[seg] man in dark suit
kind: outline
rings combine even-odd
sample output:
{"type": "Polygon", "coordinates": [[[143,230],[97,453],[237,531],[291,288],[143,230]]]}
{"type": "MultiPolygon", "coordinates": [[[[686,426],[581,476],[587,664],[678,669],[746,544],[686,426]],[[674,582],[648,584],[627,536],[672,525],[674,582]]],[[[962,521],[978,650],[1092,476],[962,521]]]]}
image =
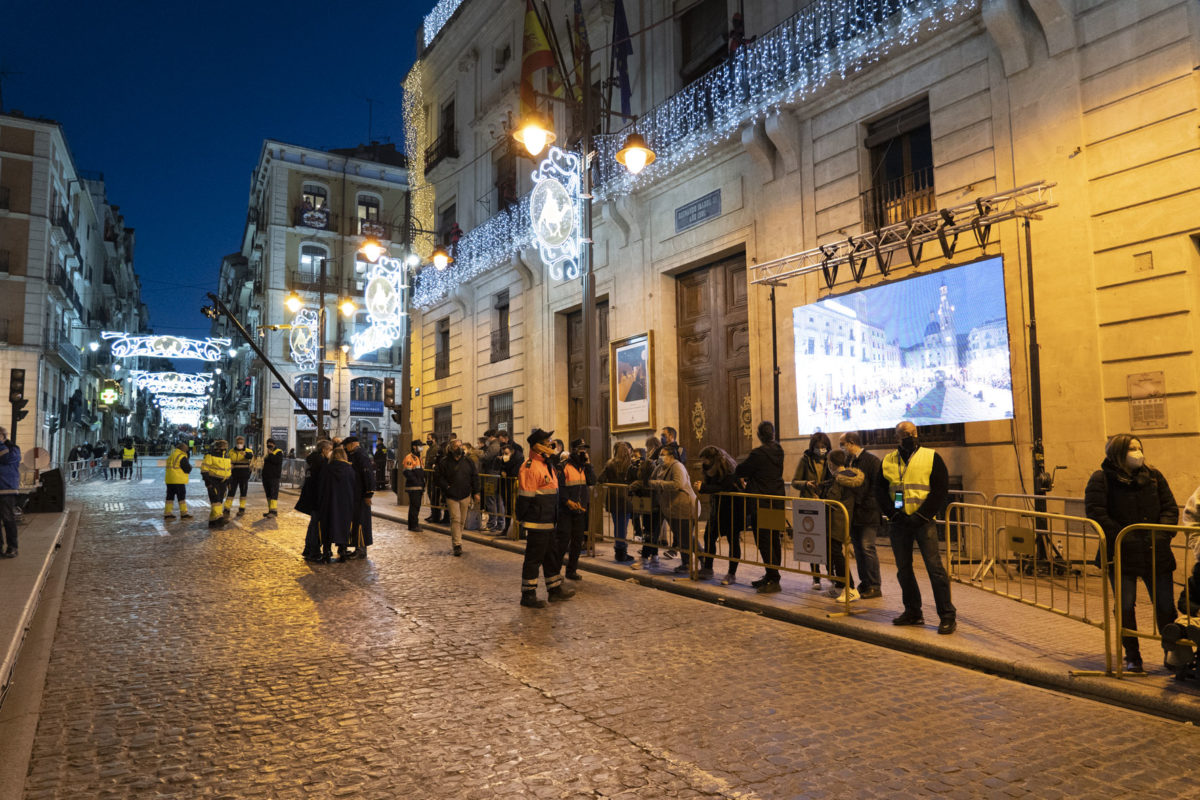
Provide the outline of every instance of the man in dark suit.
{"type": "Polygon", "coordinates": [[[354,510],[353,526],[351,530],[350,544],[354,545],[355,549],[349,557],[363,559],[367,558],[367,548],[373,543],[371,502],[375,486],[374,465],[371,457],[361,445],[357,437],[352,435],[343,440],[342,445],[346,451],[355,474],[359,498],[354,510]]]}

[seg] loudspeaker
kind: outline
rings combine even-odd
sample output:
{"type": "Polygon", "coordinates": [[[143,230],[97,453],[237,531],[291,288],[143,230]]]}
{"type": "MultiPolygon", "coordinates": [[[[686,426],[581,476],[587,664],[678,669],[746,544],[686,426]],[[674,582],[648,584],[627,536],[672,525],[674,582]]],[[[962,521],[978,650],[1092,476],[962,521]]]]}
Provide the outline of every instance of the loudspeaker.
{"type": "Polygon", "coordinates": [[[65,488],[61,470],[55,469],[40,473],[39,477],[42,485],[37,491],[31,494],[24,510],[27,513],[60,513],[64,511],[65,505],[65,488]]]}

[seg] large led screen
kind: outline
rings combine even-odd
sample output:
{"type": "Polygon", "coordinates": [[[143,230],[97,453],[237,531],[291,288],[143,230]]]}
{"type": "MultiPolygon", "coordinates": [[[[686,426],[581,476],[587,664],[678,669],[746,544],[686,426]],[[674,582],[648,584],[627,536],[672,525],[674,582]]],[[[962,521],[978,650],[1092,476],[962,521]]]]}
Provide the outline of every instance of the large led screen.
{"type": "Polygon", "coordinates": [[[904,420],[923,425],[1006,419],[1013,416],[1012,385],[1002,258],[993,258],[872,288],[793,309],[799,433],[890,428],[904,420]]]}

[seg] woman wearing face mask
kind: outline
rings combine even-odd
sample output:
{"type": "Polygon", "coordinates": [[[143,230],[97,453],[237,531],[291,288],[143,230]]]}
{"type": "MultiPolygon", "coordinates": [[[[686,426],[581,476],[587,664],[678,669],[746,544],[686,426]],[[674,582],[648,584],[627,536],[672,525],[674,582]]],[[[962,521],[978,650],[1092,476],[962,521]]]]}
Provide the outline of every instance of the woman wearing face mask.
{"type": "MultiPolygon", "coordinates": [[[[1097,553],[1097,566],[1107,566],[1110,579],[1115,583],[1114,547],[1117,534],[1126,526],[1140,523],[1174,525],[1178,522],[1178,511],[1175,499],[1165,478],[1158,470],[1145,463],[1141,441],[1130,434],[1118,434],[1111,438],[1105,448],[1105,459],[1089,480],[1085,492],[1086,515],[1103,529],[1108,547],[1109,565],[1100,565],[1097,553]]],[[[1153,599],[1155,617],[1159,631],[1176,620],[1172,603],[1173,575],[1176,564],[1170,545],[1174,532],[1135,532],[1125,535],[1121,548],[1121,618],[1124,629],[1136,630],[1135,600],[1137,581],[1142,580],[1153,599]]],[[[1138,637],[1122,637],[1126,666],[1136,672],[1143,669],[1138,637]]]]}
{"type": "MultiPolygon", "coordinates": [[[[730,493],[739,493],[743,491],[735,474],[737,463],[724,449],[710,445],[701,450],[700,454],[703,476],[702,481],[697,481],[692,485],[701,494],[710,495],[710,508],[705,533],[705,552],[715,554],[719,537],[726,537],[729,542],[729,558],[727,574],[721,580],[722,586],[736,583],[736,574],[741,554],[741,533],[746,524],[745,499],[729,496],[730,493]]],[[[713,577],[713,557],[705,555],[701,559],[701,567],[698,574],[699,580],[713,577]]]]}
{"type": "MultiPolygon", "coordinates": [[[[811,435],[808,448],[802,455],[796,469],[792,482],[792,487],[800,492],[801,498],[819,498],[821,485],[826,479],[826,458],[833,446],[828,435],[822,432],[818,432],[811,435]]],[[[821,585],[820,572],[820,564],[811,563],[810,567],[814,573],[813,582],[814,589],[819,589],[821,585]]]]}

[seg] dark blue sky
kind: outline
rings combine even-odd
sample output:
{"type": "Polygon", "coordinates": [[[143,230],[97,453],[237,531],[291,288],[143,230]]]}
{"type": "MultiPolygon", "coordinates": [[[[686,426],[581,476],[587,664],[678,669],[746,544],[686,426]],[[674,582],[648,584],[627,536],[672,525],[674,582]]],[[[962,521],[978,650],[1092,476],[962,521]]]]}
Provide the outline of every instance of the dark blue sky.
{"type": "Polygon", "coordinates": [[[85,2],[74,0],[50,3],[11,0],[0,16],[0,71],[14,72],[3,79],[3,108],[61,122],[78,168],[104,172],[109,196],[136,231],[135,264],[155,331],[197,336],[209,329],[199,311],[205,291],[214,289],[221,257],[238,249],[247,206],[249,179],[265,137],[319,148],[348,147],[368,140],[368,101],[373,98],[373,137],[402,144],[401,82],[414,60],[416,28],[436,0],[394,0],[384,3],[351,4],[305,0],[189,3],[85,2]]]}

